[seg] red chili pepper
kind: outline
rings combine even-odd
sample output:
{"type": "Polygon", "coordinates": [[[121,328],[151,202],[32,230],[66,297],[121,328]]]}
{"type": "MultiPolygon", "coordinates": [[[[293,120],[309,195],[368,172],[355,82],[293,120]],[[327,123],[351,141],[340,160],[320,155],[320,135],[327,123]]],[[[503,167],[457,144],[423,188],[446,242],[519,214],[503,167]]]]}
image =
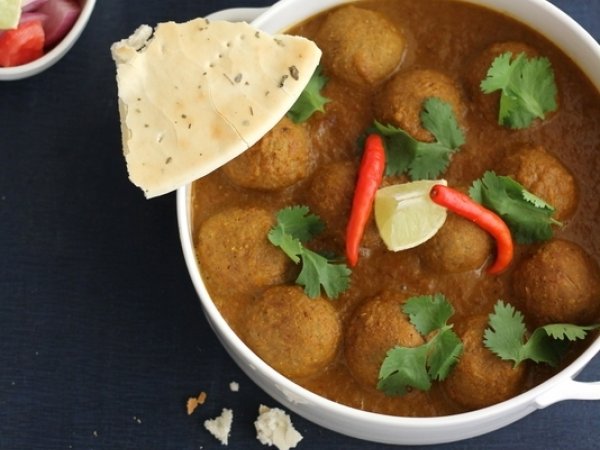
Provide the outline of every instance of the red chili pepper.
{"type": "Polygon", "coordinates": [[[448,210],[473,222],[489,233],[495,238],[497,248],[495,261],[486,271],[491,274],[496,274],[500,273],[506,269],[512,260],[514,252],[514,248],[510,230],[504,221],[496,214],[473,200],[468,196],[461,192],[443,185],[434,185],[430,192],[430,196],[433,201],[439,205],[446,207],[448,210]]]}
{"type": "Polygon", "coordinates": [[[357,264],[359,245],[363,235],[368,220],[372,210],[375,194],[381,183],[383,178],[385,166],[385,152],[382,138],[377,134],[371,134],[365,139],[364,150],[359,170],[354,194],[350,216],[346,231],[346,256],[350,266],[353,267],[357,264]]]}

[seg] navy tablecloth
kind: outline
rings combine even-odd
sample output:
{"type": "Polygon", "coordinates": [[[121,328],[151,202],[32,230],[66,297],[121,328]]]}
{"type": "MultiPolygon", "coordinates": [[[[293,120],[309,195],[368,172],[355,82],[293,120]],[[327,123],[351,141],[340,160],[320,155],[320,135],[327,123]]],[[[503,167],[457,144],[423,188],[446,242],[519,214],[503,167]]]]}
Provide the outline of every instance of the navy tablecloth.
{"type": "MultiPolygon", "coordinates": [[[[269,5],[271,0],[99,0],[89,25],[71,52],[47,72],[23,81],[0,83],[0,449],[198,449],[221,448],[202,426],[203,420],[217,415],[223,407],[233,408],[235,416],[229,449],[263,449],[255,438],[253,424],[259,404],[278,405],[254,385],[227,355],[206,322],[184,265],[178,238],[174,194],[148,201],[129,183],[121,151],[114,69],[108,50],[112,42],[128,35],[138,24],[170,20],[182,21],[228,7],[269,5]],[[191,417],[184,411],[186,398],[201,391],[209,393],[206,404],[191,417]],[[232,380],[241,385],[237,394],[228,388],[232,380]]],[[[434,449],[596,449],[600,447],[600,402],[578,401],[553,405],[499,431],[459,443],[430,447],[434,449]]],[[[304,437],[299,449],[379,449],[387,446],[368,443],[327,431],[292,413],[293,422],[304,437]]],[[[596,0],[558,0],[554,1],[598,38],[600,34],[600,2],[596,0]]],[[[596,358],[579,377],[583,380],[600,380],[600,358],[596,358]]]]}

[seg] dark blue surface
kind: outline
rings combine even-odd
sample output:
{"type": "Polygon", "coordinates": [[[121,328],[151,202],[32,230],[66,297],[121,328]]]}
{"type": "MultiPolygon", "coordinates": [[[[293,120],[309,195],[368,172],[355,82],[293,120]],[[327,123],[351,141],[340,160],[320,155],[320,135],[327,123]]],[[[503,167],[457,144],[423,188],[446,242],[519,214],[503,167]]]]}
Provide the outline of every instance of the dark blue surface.
{"type": "MultiPolygon", "coordinates": [[[[72,51],[52,69],[34,78],[17,82],[0,82],[0,360],[0,449],[197,449],[222,448],[202,427],[203,420],[219,413],[222,407],[234,408],[234,426],[228,449],[264,448],[255,440],[253,424],[259,404],[277,404],[256,387],[229,358],[206,323],[186,271],[178,238],[173,194],[147,202],[128,181],[121,151],[114,69],[108,50],[111,43],[129,34],[138,24],[172,20],[182,21],[228,7],[269,5],[270,0],[100,0],[88,27],[72,51]],[[207,403],[192,416],[185,415],[185,398],[200,391],[208,392],[207,403]],[[230,392],[228,385],[233,379],[241,384],[239,393],[230,392]]],[[[432,449],[598,449],[600,444],[600,402],[563,402],[533,414],[515,424],[485,436],[432,449]]],[[[367,449],[390,448],[330,433],[293,414],[293,422],[304,436],[299,449],[367,449]]],[[[559,0],[554,2],[598,38],[600,34],[600,1],[559,0]]],[[[579,378],[585,380],[600,380],[600,358],[596,357],[579,378]]]]}

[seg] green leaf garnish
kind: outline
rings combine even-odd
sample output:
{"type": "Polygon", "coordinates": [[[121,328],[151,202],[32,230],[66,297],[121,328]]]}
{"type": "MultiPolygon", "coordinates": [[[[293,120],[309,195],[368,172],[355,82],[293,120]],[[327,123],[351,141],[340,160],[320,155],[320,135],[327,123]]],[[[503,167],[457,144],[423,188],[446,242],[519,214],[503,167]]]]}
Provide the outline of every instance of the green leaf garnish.
{"type": "Polygon", "coordinates": [[[548,240],[553,236],[552,225],[561,225],[561,223],[552,218],[554,211],[553,207],[538,197],[528,191],[520,184],[508,176],[498,176],[492,171],[487,171],[481,179],[475,181],[469,191],[471,198],[497,213],[508,225],[516,241],[522,244],[548,240]]]}
{"type": "Polygon", "coordinates": [[[403,130],[392,125],[385,125],[375,121],[371,130],[378,133],[384,138],[386,153],[386,175],[397,175],[407,172],[412,180],[427,179],[435,179],[447,168],[452,154],[465,142],[464,135],[459,126],[450,104],[436,97],[431,97],[424,100],[421,116],[422,126],[434,135],[436,142],[419,142],[403,130]]]}
{"type": "Polygon", "coordinates": [[[511,305],[499,300],[494,308],[494,313],[490,314],[488,323],[489,327],[484,332],[484,344],[503,360],[522,361],[521,351],[526,331],[523,315],[511,305]]]}
{"type": "Polygon", "coordinates": [[[441,380],[445,379],[460,357],[463,350],[463,345],[460,339],[456,334],[449,326],[445,326],[434,339],[436,344],[429,347],[430,352],[428,359],[428,372],[432,380],[441,380]]]}
{"type": "Polygon", "coordinates": [[[544,119],[546,114],[557,109],[557,89],[551,64],[548,58],[543,57],[535,58],[528,58],[524,53],[520,53],[515,59],[511,61],[512,53],[506,52],[495,58],[487,73],[486,77],[480,84],[481,90],[485,93],[490,93],[501,90],[498,124],[516,129],[521,128],[526,128],[537,118],[544,119]]]}
{"type": "Polygon", "coordinates": [[[402,309],[404,313],[408,315],[410,321],[415,327],[421,335],[425,336],[437,329],[443,328],[454,312],[451,304],[447,301],[443,295],[439,294],[412,297],[405,302],[402,309]]]}
{"type": "Polygon", "coordinates": [[[431,387],[431,383],[427,369],[427,347],[423,345],[415,348],[395,347],[388,351],[380,369],[377,388],[382,391],[387,395],[403,395],[412,388],[423,390],[427,390],[431,387]]]}
{"type": "Polygon", "coordinates": [[[402,308],[403,312],[408,315],[410,321],[421,334],[430,338],[427,342],[417,347],[410,348],[397,346],[389,350],[381,366],[379,374],[378,389],[389,395],[402,395],[411,389],[428,390],[431,386],[432,381],[445,379],[458,360],[463,350],[463,344],[447,322],[454,312],[452,305],[448,302],[442,294],[412,297],[406,301],[402,308]]]}
{"type": "Polygon", "coordinates": [[[339,294],[347,289],[349,285],[349,277],[352,271],[344,264],[337,264],[332,262],[325,257],[305,248],[300,256],[302,261],[302,268],[300,273],[296,280],[297,284],[304,286],[305,293],[311,298],[316,298],[320,293],[321,285],[329,298],[336,298],[339,294]]]}
{"type": "Polygon", "coordinates": [[[551,324],[540,327],[534,330],[529,339],[525,340],[526,330],[522,314],[512,306],[500,300],[496,304],[493,312],[489,317],[489,326],[484,333],[484,345],[503,360],[509,360],[514,362],[516,366],[528,359],[538,363],[542,362],[554,367],[558,364],[568,345],[568,341],[573,341],[585,338],[589,331],[600,328],[600,324],[585,326],[581,326],[570,324],[551,324]]]}
{"type": "Polygon", "coordinates": [[[329,298],[335,298],[342,292],[348,288],[351,271],[345,264],[336,264],[329,259],[307,248],[303,244],[311,239],[325,227],[319,217],[309,212],[309,208],[305,206],[295,206],[282,209],[277,214],[277,224],[268,232],[268,239],[274,245],[279,247],[287,254],[289,258],[297,264],[302,262],[302,268],[295,282],[304,287],[305,294],[311,298],[316,298],[321,294],[321,286],[329,298]]]}
{"type": "Polygon", "coordinates": [[[600,325],[578,326],[570,324],[559,323],[557,324],[552,324],[546,325],[542,327],[547,335],[555,339],[566,339],[570,341],[574,341],[582,339],[586,337],[588,331],[591,331],[599,327],[600,325]]]}
{"type": "Polygon", "coordinates": [[[317,66],[307,85],[299,97],[288,112],[287,115],[294,123],[301,123],[307,120],[317,111],[321,112],[325,111],[324,105],[331,100],[321,95],[321,91],[326,84],[328,80],[322,73],[321,67],[317,66]]]}
{"type": "Polygon", "coordinates": [[[426,99],[423,106],[423,110],[421,114],[421,120],[424,128],[433,134],[438,143],[450,149],[454,150],[464,145],[465,141],[464,135],[458,124],[453,111],[452,106],[448,103],[436,97],[431,97],[426,99]]]}
{"type": "Polygon", "coordinates": [[[308,206],[294,206],[280,210],[277,214],[278,226],[278,232],[288,235],[298,240],[303,243],[310,240],[323,231],[324,225],[320,218],[310,212],[308,206]]]}
{"type": "Polygon", "coordinates": [[[523,199],[531,203],[537,207],[543,209],[550,210],[554,211],[554,207],[549,204],[539,197],[528,191],[524,189],[523,189],[522,193],[523,199]]]}

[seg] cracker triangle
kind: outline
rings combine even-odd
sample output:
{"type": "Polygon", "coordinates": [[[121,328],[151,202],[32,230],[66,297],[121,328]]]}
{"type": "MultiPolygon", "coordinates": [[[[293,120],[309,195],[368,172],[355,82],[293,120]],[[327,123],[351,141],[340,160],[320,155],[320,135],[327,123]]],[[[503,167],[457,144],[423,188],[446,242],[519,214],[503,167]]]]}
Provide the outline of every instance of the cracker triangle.
{"type": "Polygon", "coordinates": [[[184,23],[160,23],[154,30],[145,24],[128,38],[114,44],[111,49],[116,65],[123,148],[130,179],[149,198],[168,193],[213,171],[251,147],[285,115],[300,95],[318,64],[321,52],[313,42],[302,37],[281,34],[272,36],[243,22],[211,21],[200,18],[184,23]]]}

